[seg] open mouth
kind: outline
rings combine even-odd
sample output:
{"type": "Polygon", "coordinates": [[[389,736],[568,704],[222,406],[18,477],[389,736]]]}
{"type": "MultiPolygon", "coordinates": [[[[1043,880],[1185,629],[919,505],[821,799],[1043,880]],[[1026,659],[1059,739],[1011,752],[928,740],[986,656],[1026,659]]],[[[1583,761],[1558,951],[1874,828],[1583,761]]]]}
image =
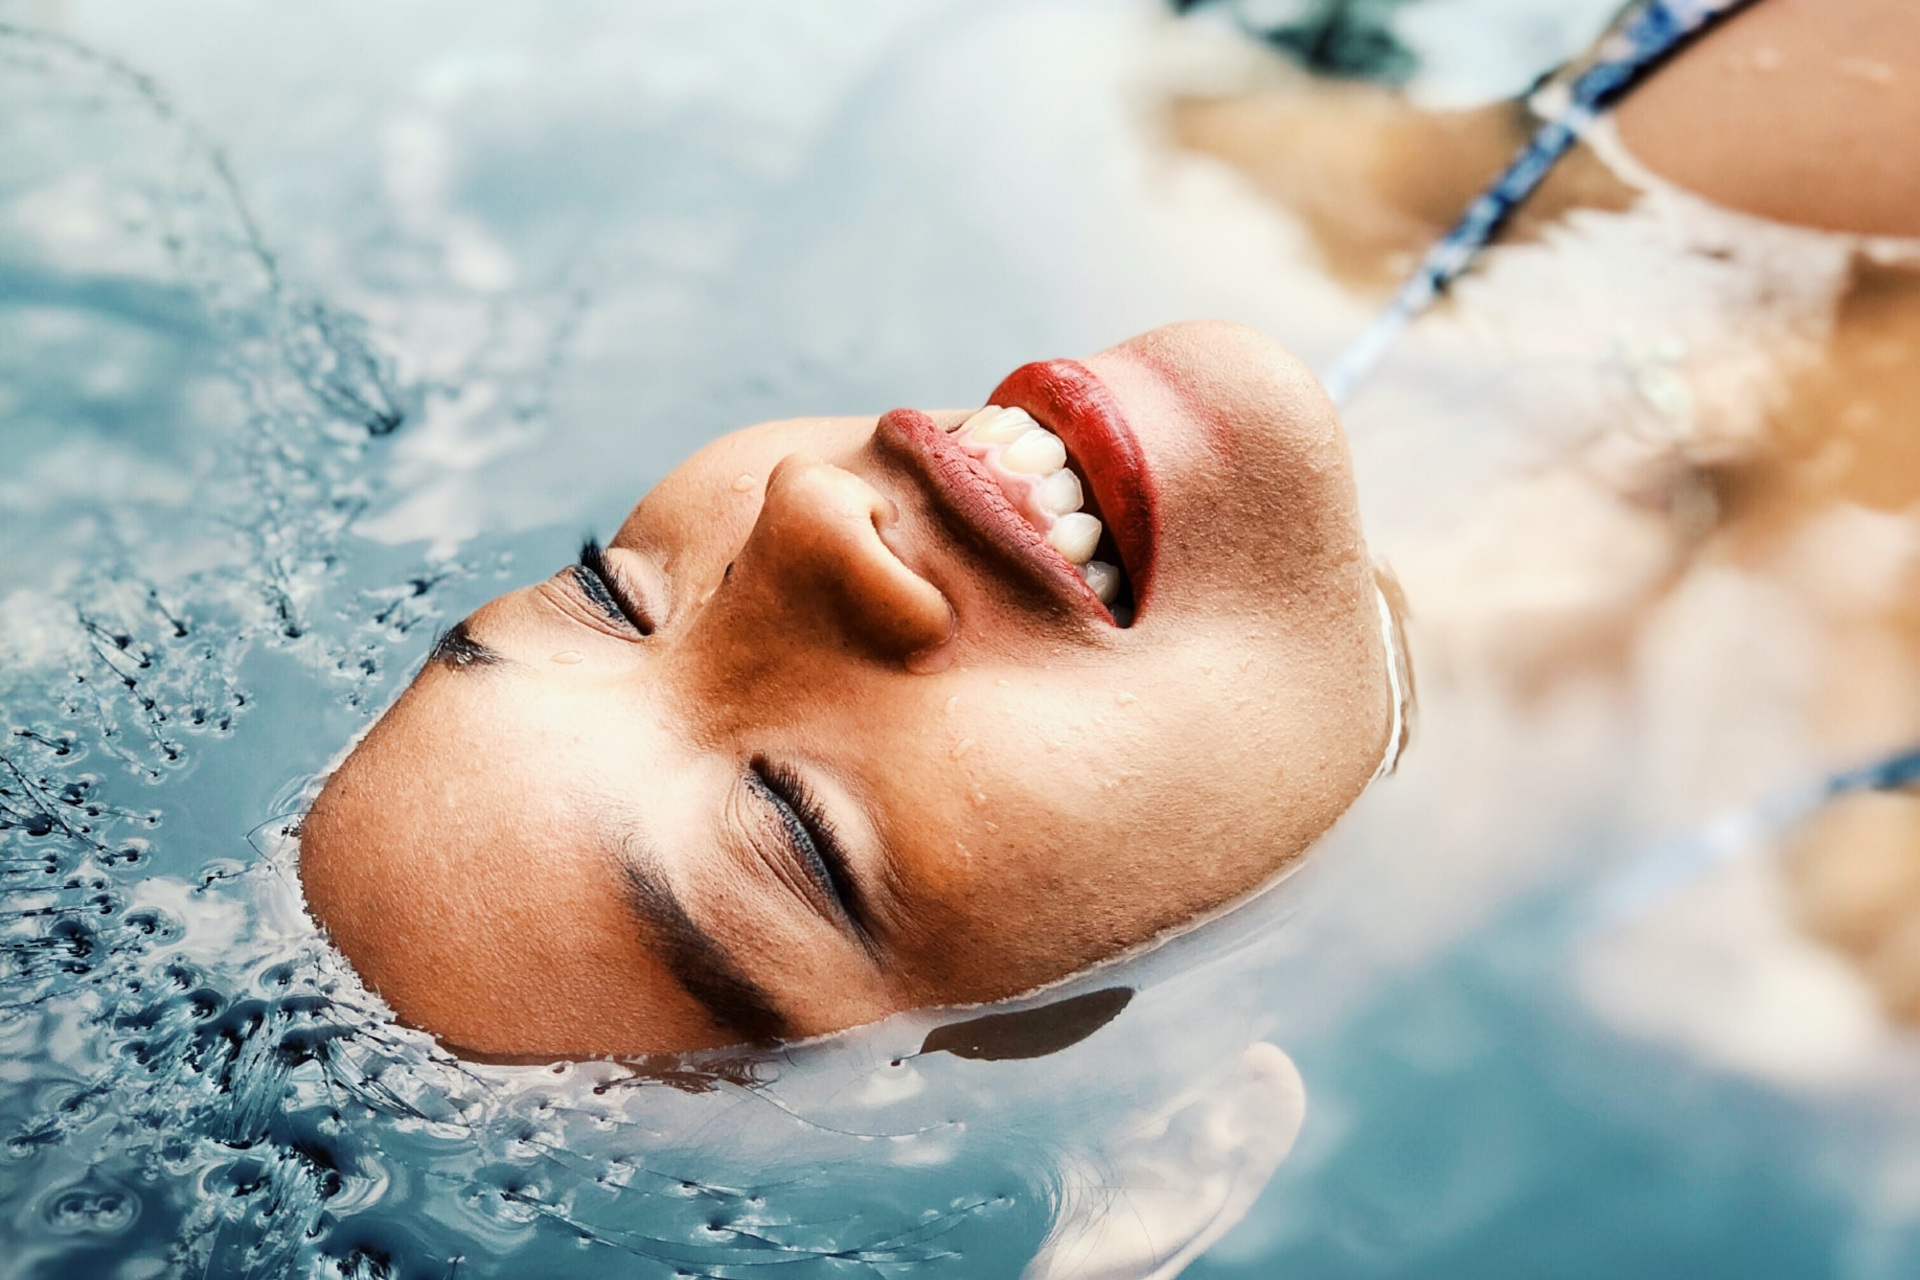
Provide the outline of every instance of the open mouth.
{"type": "Polygon", "coordinates": [[[1088,562],[1112,565],[1118,578],[1111,601],[1102,596],[1118,625],[1129,626],[1150,597],[1158,531],[1157,488],[1139,442],[1111,393],[1092,371],[1073,360],[1053,360],[1025,364],[1002,381],[989,398],[990,404],[1023,410],[1042,429],[1058,437],[1066,450],[1065,466],[1080,480],[1084,500],[1082,510],[1100,524],[1099,539],[1088,562]]]}
{"type": "Polygon", "coordinates": [[[917,411],[896,410],[881,419],[879,435],[917,460],[944,504],[991,544],[1016,556],[1059,592],[1121,628],[1133,623],[1149,591],[1156,529],[1155,492],[1138,443],[1109,393],[1086,367],[1069,360],[1024,365],[996,388],[991,403],[944,433],[917,411]]]}
{"type": "Polygon", "coordinates": [[[1131,582],[1120,562],[1117,546],[1097,512],[1083,475],[1083,464],[1076,466],[1061,438],[1021,408],[990,405],[969,416],[951,434],[972,455],[1044,542],[1076,571],[1119,626],[1130,625],[1136,601],[1131,582]]]}

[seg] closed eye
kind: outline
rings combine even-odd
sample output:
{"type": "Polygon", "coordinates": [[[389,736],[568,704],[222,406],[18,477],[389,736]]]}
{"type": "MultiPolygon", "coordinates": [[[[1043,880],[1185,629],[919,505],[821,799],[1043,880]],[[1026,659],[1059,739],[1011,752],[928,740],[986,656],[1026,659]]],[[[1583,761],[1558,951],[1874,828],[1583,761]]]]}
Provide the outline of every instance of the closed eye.
{"type": "Polygon", "coordinates": [[[611,621],[628,625],[641,636],[650,636],[654,630],[653,619],[633,598],[618,575],[607,564],[604,550],[595,538],[589,537],[582,545],[575,565],[570,568],[576,585],[589,602],[606,614],[611,621]]]}
{"type": "Polygon", "coordinates": [[[872,951],[875,947],[859,886],[851,871],[851,862],[833,824],[801,775],[789,768],[756,755],[748,766],[747,783],[772,809],[781,826],[796,861],[863,948],[872,951]]]}

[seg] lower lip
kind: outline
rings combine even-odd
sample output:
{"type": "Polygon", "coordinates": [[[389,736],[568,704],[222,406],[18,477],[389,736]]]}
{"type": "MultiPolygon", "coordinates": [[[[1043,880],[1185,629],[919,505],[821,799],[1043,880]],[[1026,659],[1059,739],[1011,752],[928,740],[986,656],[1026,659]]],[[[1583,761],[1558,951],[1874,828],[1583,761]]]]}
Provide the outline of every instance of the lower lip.
{"type": "MultiPolygon", "coordinates": [[[[1061,438],[1082,473],[1096,513],[1110,533],[1132,588],[1136,618],[1151,590],[1157,528],[1156,490],[1138,442],[1111,394],[1091,371],[1073,361],[1058,360],[1025,365],[1004,380],[989,399],[992,404],[1023,409],[1061,438]]],[[[913,460],[946,506],[994,548],[1026,565],[1058,594],[1114,623],[1113,615],[1087,585],[1078,568],[1061,556],[1016,508],[983,462],[923,412],[899,408],[880,418],[876,439],[913,460]]]]}
{"type": "Polygon", "coordinates": [[[1138,440],[1111,393],[1092,371],[1073,360],[1053,360],[1023,365],[1001,382],[988,399],[990,404],[1023,409],[1063,440],[1071,457],[1079,464],[1099,516],[1112,537],[1133,590],[1135,610],[1144,610],[1151,592],[1158,531],[1157,488],[1138,440]]]}
{"type": "Polygon", "coordinates": [[[1055,596],[1089,610],[1111,624],[1113,616],[1086,583],[1079,571],[1047,543],[1043,535],[1018,511],[985,464],[923,412],[911,409],[895,409],[882,416],[877,424],[875,441],[911,462],[940,504],[991,550],[1022,566],[1055,596]]]}

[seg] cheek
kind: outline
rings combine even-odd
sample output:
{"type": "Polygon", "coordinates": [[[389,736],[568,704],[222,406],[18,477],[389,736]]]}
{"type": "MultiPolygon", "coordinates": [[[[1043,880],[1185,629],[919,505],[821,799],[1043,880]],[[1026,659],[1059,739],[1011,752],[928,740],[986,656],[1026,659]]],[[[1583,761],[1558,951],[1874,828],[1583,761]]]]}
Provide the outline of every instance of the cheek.
{"type": "Polygon", "coordinates": [[[1013,745],[996,758],[1007,762],[998,772],[1002,791],[1030,795],[1039,810],[1026,821],[1057,835],[1063,847],[1085,847],[1096,859],[1187,845],[1199,840],[1246,843],[1271,826],[1269,809],[1279,781],[1294,771],[1302,750],[1294,729],[1304,709],[1271,645],[1225,636],[1194,639],[1177,649],[1157,651],[1139,660],[1077,675],[1070,687],[1037,690],[998,717],[1013,745]]]}
{"type": "MultiPolygon", "coordinates": [[[[713,483],[695,490],[692,482],[670,489],[663,483],[635,508],[617,534],[613,545],[637,551],[659,565],[676,597],[676,606],[701,603],[703,594],[721,581],[727,565],[747,539],[761,508],[763,472],[744,489],[733,488],[733,480],[715,477],[713,483]],[[699,588],[690,601],[685,598],[690,588],[699,588]]],[[[734,478],[745,480],[750,474],[742,471],[734,478]]]]}
{"type": "Polygon", "coordinates": [[[745,540],[760,509],[768,476],[779,462],[799,451],[831,460],[853,453],[872,436],[872,419],[803,419],[749,428],[724,437],[704,447],[659,482],[630,513],[614,540],[619,544],[649,551],[683,573],[702,573],[716,581],[726,562],[745,540]]]}
{"type": "Polygon", "coordinates": [[[926,876],[942,891],[964,896],[978,890],[977,878],[990,874],[1000,879],[996,892],[1010,888],[1009,880],[1048,882],[1056,860],[1037,851],[1112,840],[1115,815],[1129,811],[1160,756],[1157,727],[1142,698],[1089,671],[1060,672],[1038,682],[1030,670],[1013,677],[969,674],[945,687],[930,714],[895,721],[904,727],[872,762],[894,797],[891,807],[912,845],[926,851],[926,876]]]}

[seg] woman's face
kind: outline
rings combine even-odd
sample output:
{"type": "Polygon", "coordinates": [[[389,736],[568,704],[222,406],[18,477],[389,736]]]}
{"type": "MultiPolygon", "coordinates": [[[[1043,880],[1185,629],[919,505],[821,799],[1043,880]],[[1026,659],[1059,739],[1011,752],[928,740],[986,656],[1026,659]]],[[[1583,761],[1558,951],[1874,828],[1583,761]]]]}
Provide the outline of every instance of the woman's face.
{"type": "Polygon", "coordinates": [[[915,1006],[992,1000],[1031,989],[1174,928],[1257,888],[1324,831],[1365,786],[1383,754],[1391,713],[1384,647],[1344,442],[1333,410],[1309,375],[1266,338],[1223,323],[1163,328],[1085,360],[1025,366],[987,399],[1025,412],[1064,441],[1067,461],[1042,437],[1015,444],[1020,418],[993,414],[961,433],[965,412],[783,421],[740,431],[699,451],[643,499],[599,556],[487,604],[460,625],[328,783],[303,825],[302,873],[310,906],[338,946],[402,1018],[463,1049],[509,1055],[635,1054],[824,1033],[915,1006]],[[1113,612],[1090,585],[1116,588],[1074,565],[1092,551],[1120,572],[1113,612]],[[1097,526],[1066,517],[1076,479],[1097,526]]]}

